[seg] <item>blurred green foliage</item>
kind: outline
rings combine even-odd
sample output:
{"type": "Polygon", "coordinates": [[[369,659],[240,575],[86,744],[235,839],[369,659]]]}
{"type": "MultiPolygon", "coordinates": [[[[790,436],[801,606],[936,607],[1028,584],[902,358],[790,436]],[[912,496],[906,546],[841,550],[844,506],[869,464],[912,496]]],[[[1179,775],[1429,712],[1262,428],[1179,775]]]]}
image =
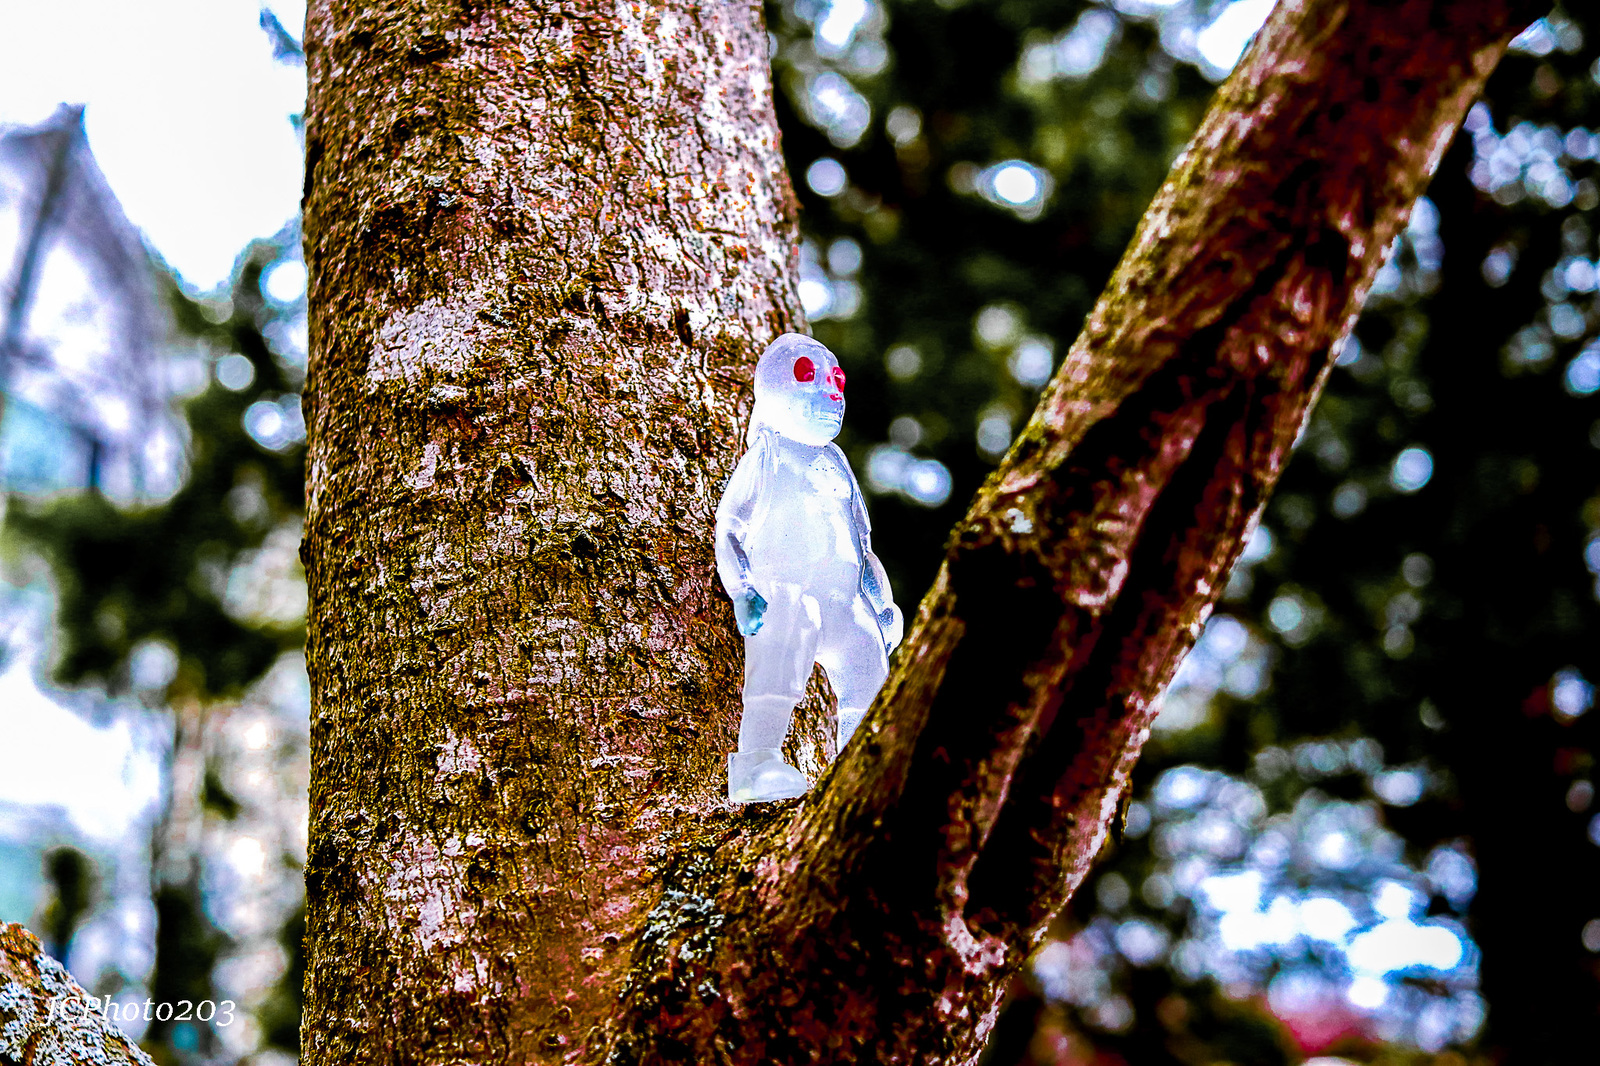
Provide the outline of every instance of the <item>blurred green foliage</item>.
{"type": "Polygon", "coordinates": [[[44,871],[51,890],[51,896],[44,909],[40,925],[43,941],[47,951],[59,959],[65,957],[79,924],[93,906],[97,892],[97,875],[94,863],[87,855],[70,846],[58,846],[44,854],[44,871]]]}
{"type": "MultiPolygon", "coordinates": [[[[67,685],[90,684],[172,707],[180,730],[201,730],[207,704],[238,698],[282,656],[304,644],[303,610],[263,611],[239,580],[259,569],[268,535],[288,529],[297,539],[304,504],[303,441],[294,430],[304,361],[285,333],[298,308],[279,304],[263,292],[263,273],[285,258],[297,258],[298,229],[292,225],[274,239],[255,242],[241,255],[227,293],[195,298],[169,282],[168,294],[178,336],[192,343],[200,385],[180,406],[187,435],[185,479],[170,499],[122,508],[95,492],[12,498],[6,514],[6,534],[50,561],[57,592],[57,680],[67,685]],[[284,425],[275,436],[251,431],[254,411],[273,410],[284,425]]],[[[183,878],[155,882],[156,957],[148,991],[158,1003],[215,1001],[213,970],[229,939],[210,917],[199,856],[192,856],[183,878]]],[[[141,1043],[162,1064],[209,1061],[221,1051],[217,1035],[209,1025],[152,1019],[141,1043]]],[[[280,1021],[286,1011],[299,1016],[303,919],[285,939],[289,971],[272,990],[265,1043],[292,1051],[297,1047],[297,1029],[280,1021]]],[[[207,764],[197,798],[204,812],[231,820],[240,808],[214,767],[207,764]]],[[[74,920],[63,904],[50,911],[64,948],[74,920]]],[[[160,828],[154,846],[157,854],[169,845],[160,828]]]]}
{"type": "Polygon", "coordinates": [[[291,230],[275,241],[258,241],[241,258],[229,298],[207,302],[190,297],[171,283],[168,297],[180,333],[193,340],[204,361],[205,385],[181,405],[189,436],[185,479],[171,500],[132,509],[119,508],[95,492],[13,500],[6,515],[6,526],[50,560],[56,580],[59,644],[56,677],[65,684],[95,682],[116,693],[134,687],[134,652],[154,642],[178,652],[178,664],[169,681],[156,674],[165,696],[176,701],[237,696],[284,652],[304,644],[303,620],[254,619],[229,606],[227,582],[273,530],[299,521],[303,503],[303,448],[298,442],[276,449],[265,446],[246,429],[245,416],[253,404],[298,394],[304,368],[288,354],[274,351],[265,331],[283,312],[261,293],[262,270],[283,256],[299,233],[291,230]],[[248,361],[249,375],[236,363],[234,382],[249,378],[241,388],[229,388],[212,371],[231,355],[248,361]]]}

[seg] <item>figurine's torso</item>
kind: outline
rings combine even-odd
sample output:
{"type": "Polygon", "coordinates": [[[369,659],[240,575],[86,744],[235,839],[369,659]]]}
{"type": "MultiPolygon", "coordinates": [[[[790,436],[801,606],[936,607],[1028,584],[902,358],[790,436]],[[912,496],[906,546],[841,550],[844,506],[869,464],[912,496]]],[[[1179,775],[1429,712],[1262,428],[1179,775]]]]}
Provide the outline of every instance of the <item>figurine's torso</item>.
{"type": "Polygon", "coordinates": [[[802,444],[773,433],[765,441],[770,477],[754,507],[759,519],[753,525],[758,532],[748,537],[745,547],[753,572],[768,581],[782,581],[854,591],[861,576],[860,542],[853,515],[853,479],[841,454],[832,445],[817,447],[802,444]]]}

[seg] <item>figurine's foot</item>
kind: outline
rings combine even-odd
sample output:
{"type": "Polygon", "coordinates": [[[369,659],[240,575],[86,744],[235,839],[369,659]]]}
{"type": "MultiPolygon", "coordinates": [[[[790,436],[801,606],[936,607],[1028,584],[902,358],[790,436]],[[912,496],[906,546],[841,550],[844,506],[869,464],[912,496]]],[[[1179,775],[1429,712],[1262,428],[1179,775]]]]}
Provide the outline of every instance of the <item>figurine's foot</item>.
{"type": "Polygon", "coordinates": [[[839,709],[838,716],[837,750],[841,752],[857,729],[867,713],[865,709],[859,710],[839,709]]]}
{"type": "Polygon", "coordinates": [[[737,803],[772,801],[797,797],[805,794],[810,786],[807,778],[796,769],[783,762],[780,751],[774,747],[730,754],[728,796],[730,802],[737,803]]]}

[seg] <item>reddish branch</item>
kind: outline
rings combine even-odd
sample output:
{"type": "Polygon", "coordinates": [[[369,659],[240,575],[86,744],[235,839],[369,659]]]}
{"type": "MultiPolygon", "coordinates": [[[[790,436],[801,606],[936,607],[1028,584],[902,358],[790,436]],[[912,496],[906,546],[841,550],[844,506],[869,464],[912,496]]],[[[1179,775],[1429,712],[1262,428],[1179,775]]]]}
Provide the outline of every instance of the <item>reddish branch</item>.
{"type": "Polygon", "coordinates": [[[91,1063],[100,1066],[151,1066],[151,1059],[103,1015],[101,1000],[88,994],[58,961],[45,954],[39,940],[21,925],[0,922],[0,1062],[22,1066],[50,1066],[62,1063],[91,1063]]]}
{"type": "Polygon", "coordinates": [[[811,801],[755,839],[716,890],[717,910],[738,916],[736,930],[705,957],[683,950],[664,967],[684,989],[710,981],[720,998],[677,1015],[641,998],[631,1053],[640,1061],[700,1061],[667,1041],[727,1049],[732,1062],[969,1062],[980,1048],[1005,984],[1086,873],[1111,820],[1164,688],[1198,633],[1271,490],[1389,246],[1508,42],[1536,11],[1509,2],[1283,2],[1231,78],[1142,222],[1138,235],[1026,429],[953,532],[943,565],[873,714],[811,801]]]}

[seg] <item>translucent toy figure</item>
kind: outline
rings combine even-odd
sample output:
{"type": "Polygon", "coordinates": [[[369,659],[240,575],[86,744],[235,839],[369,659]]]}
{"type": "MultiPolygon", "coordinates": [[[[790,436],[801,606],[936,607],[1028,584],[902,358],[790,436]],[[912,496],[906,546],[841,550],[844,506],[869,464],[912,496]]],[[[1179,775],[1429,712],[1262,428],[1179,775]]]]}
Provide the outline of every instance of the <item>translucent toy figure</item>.
{"type": "Polygon", "coordinates": [[[870,527],[859,486],[842,451],[832,441],[843,424],[845,376],[832,352],[815,340],[793,333],[780,336],[762,354],[755,373],[755,402],[746,451],[736,468],[716,511],[715,552],[719,576],[732,601],[739,630],[745,637],[745,669],[739,747],[729,758],[729,800],[739,803],[802,796],[809,786],[803,774],[783,761],[779,750],[815,662],[821,662],[838,698],[838,745],[842,750],[887,676],[887,656],[899,642],[904,624],[880,562],[870,549],[870,527]]]}

